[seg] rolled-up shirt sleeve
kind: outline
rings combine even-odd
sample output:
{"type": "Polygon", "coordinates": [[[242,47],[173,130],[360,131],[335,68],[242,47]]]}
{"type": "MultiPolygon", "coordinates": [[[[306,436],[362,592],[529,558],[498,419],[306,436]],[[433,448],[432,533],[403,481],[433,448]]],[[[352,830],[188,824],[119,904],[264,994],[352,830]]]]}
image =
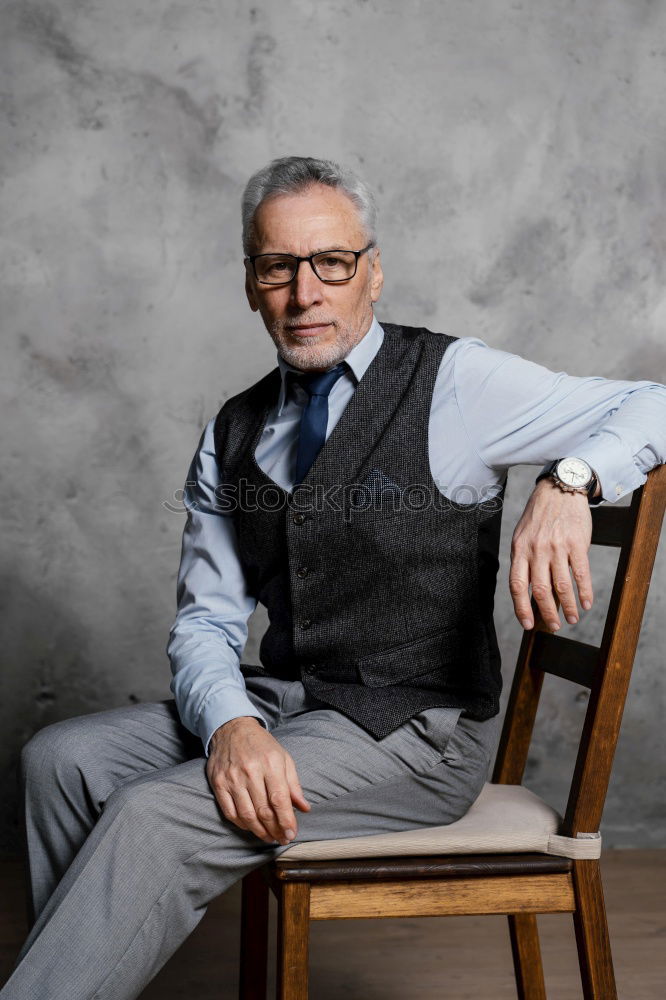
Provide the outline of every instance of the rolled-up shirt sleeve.
{"type": "Polygon", "coordinates": [[[470,338],[455,358],[455,391],[460,414],[470,443],[486,466],[499,471],[518,464],[542,465],[557,458],[572,455],[584,458],[597,473],[603,499],[614,502],[643,484],[650,469],[666,461],[666,386],[656,382],[612,380],[595,376],[581,377],[553,371],[515,355],[491,348],[476,338],[470,338]]]}
{"type": "Polygon", "coordinates": [[[187,521],[184,529],[177,587],[177,614],[171,630],[167,649],[172,671],[171,689],[183,724],[201,738],[206,754],[214,731],[229,720],[241,716],[254,716],[266,727],[266,721],[249,699],[240,667],[240,660],[247,638],[247,622],[258,601],[249,591],[239,556],[234,518],[216,511],[215,487],[220,481],[213,440],[213,420],[206,427],[188,473],[185,494],[187,521]]]}

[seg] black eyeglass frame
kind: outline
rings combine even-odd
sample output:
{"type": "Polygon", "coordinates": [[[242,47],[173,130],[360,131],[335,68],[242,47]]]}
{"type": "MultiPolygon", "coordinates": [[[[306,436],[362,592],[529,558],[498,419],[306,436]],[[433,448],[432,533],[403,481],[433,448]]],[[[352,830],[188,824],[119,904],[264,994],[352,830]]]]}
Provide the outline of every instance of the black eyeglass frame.
{"type": "Polygon", "coordinates": [[[245,256],[244,261],[251,263],[254,275],[257,282],[268,286],[277,287],[289,284],[296,278],[301,262],[308,261],[316,277],[325,284],[343,283],[353,279],[357,272],[359,258],[375,246],[373,241],[360,251],[339,249],[320,251],[314,254],[303,257],[290,254],[269,253],[245,256]],[[347,277],[339,279],[324,279],[318,273],[314,264],[314,258],[328,254],[341,252],[353,254],[355,259],[353,273],[347,277]],[[295,262],[292,276],[287,281],[275,282],[262,281],[257,274],[255,261],[263,257],[277,257],[288,258],[295,262]]]}

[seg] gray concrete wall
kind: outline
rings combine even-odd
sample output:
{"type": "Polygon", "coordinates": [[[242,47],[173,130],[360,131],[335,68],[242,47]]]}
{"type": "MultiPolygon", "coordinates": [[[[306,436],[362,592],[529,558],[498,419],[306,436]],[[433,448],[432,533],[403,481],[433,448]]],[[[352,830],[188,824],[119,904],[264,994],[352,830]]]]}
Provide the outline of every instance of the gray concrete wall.
{"type": "MultiPolygon", "coordinates": [[[[557,369],[625,378],[666,378],[664,267],[666,158],[664,131],[666,5],[645,0],[551,0],[468,2],[457,0],[305,0],[257,1],[3,0],[0,16],[2,378],[3,476],[2,530],[3,570],[1,745],[4,852],[16,849],[14,773],[17,749],[36,729],[58,718],[168,695],[169,671],[164,649],[172,614],[182,518],[161,505],[182,483],[202,425],[226,397],[260,377],[276,363],[273,345],[243,301],[238,199],[248,174],[273,156],[291,153],[331,156],[361,169],[380,194],[386,291],[378,316],[485,339],[557,369]]],[[[663,598],[666,564],[660,554],[605,817],[606,844],[624,846],[663,845],[665,828],[663,598]]],[[[555,686],[544,703],[543,731],[530,772],[531,785],[561,806],[564,793],[563,753],[570,755],[585,706],[583,694],[555,686]]],[[[534,473],[520,469],[511,479],[498,616],[508,675],[520,633],[506,593],[506,543],[534,473]]],[[[262,628],[253,621],[251,654],[262,628]]],[[[599,624],[596,610],[582,634],[599,624]]]]}

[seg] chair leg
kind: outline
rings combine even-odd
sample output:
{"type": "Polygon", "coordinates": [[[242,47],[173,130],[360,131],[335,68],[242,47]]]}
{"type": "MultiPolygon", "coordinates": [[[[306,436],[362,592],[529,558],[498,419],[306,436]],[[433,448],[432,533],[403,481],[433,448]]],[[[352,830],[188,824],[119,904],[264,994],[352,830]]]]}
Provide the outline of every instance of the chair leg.
{"type": "Polygon", "coordinates": [[[310,885],[306,882],[286,882],[279,886],[278,906],[277,989],[276,994],[277,1000],[308,1000],[308,964],[310,909],[310,885]]]}
{"type": "Polygon", "coordinates": [[[599,862],[595,860],[575,861],[573,875],[576,905],[576,910],[573,915],[583,990],[584,1000],[617,1000],[617,994],[601,879],[599,862]]]}
{"type": "Polygon", "coordinates": [[[267,970],[269,888],[259,867],[244,877],[242,883],[240,971],[239,1000],[266,1000],[267,970]]]}
{"type": "Polygon", "coordinates": [[[536,914],[526,913],[508,915],[509,928],[515,973],[518,1000],[546,1000],[546,994],[539,940],[536,914]]]}

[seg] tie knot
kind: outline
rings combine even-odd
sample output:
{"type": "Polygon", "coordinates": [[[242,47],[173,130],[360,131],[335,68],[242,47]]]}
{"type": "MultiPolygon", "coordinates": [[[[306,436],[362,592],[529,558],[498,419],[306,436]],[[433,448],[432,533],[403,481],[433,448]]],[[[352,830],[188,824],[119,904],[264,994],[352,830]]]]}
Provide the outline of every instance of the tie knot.
{"type": "Polygon", "coordinates": [[[301,385],[310,397],[315,396],[328,396],[334,384],[344,373],[348,369],[347,361],[343,361],[332,368],[324,372],[314,372],[297,374],[291,371],[289,374],[293,381],[301,385]]]}

